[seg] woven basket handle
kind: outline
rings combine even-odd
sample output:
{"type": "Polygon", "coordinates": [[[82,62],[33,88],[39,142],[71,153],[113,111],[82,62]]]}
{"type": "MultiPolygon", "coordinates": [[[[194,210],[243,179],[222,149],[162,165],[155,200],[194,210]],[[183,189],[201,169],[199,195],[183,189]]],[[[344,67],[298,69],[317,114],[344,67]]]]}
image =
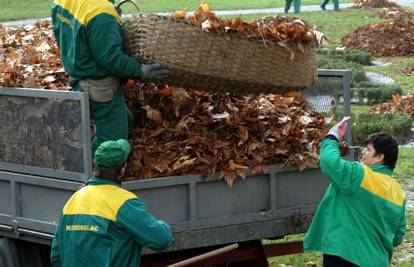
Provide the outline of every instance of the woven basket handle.
{"type": "Polygon", "coordinates": [[[140,11],[140,10],[137,4],[134,0],[121,0],[115,7],[115,8],[120,16],[121,16],[122,13],[121,6],[122,5],[129,2],[133,4],[139,13],[140,11]]]}

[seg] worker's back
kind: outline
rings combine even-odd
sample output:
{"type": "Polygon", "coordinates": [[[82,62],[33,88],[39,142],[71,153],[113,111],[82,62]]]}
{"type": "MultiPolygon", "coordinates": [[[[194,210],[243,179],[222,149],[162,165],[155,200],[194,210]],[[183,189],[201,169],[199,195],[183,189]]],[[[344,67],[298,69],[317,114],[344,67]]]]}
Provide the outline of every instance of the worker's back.
{"type": "Polygon", "coordinates": [[[168,226],[147,213],[143,204],[133,193],[123,189],[113,180],[91,178],[86,186],[75,193],[63,208],[63,215],[59,223],[52,249],[52,263],[57,266],[60,260],[62,266],[139,266],[141,249],[144,245],[155,250],[163,250],[170,245],[172,237],[168,226]]]}

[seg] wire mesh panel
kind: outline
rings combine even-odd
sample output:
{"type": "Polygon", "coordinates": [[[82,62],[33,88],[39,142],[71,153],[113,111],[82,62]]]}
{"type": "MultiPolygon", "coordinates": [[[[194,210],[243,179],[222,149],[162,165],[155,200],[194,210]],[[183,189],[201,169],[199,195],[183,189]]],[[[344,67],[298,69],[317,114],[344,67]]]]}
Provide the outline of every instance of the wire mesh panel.
{"type": "Polygon", "coordinates": [[[61,178],[69,180],[86,180],[91,171],[89,133],[89,120],[87,95],[83,93],[26,89],[0,89],[0,145],[0,169],[4,170],[37,175],[47,177],[61,178]]]}
{"type": "MultiPolygon", "coordinates": [[[[351,72],[346,70],[318,70],[318,79],[315,85],[303,91],[302,94],[312,106],[313,110],[322,113],[327,117],[331,117],[338,121],[344,116],[350,116],[351,112],[350,101],[350,90],[351,72]]],[[[349,126],[345,138],[347,143],[351,144],[351,135],[350,128],[349,126]]]]}

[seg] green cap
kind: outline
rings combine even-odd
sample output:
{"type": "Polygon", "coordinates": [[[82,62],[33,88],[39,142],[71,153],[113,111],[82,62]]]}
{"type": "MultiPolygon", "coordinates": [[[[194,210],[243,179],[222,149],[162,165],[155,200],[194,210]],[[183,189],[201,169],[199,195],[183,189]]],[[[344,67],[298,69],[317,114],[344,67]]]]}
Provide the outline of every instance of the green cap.
{"type": "Polygon", "coordinates": [[[116,170],[122,167],[126,161],[128,156],[131,151],[131,147],[128,141],[124,139],[120,139],[116,141],[109,140],[111,141],[106,141],[100,144],[96,150],[94,155],[94,159],[97,166],[101,169],[116,170]]]}

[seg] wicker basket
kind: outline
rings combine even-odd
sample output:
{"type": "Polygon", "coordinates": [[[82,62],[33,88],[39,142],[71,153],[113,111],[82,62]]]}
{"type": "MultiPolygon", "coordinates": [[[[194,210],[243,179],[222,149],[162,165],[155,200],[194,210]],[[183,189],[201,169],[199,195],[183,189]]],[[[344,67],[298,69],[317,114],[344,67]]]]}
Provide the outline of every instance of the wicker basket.
{"type": "Polygon", "coordinates": [[[236,34],[220,34],[201,31],[199,28],[184,21],[154,14],[136,14],[124,25],[124,35],[127,52],[137,57],[144,63],[158,63],[171,71],[167,80],[162,81],[170,85],[188,88],[199,88],[209,91],[220,91],[240,93],[253,93],[257,92],[280,93],[305,89],[313,85],[316,79],[316,59],[314,45],[311,43],[305,47],[305,54],[296,48],[291,48],[295,55],[294,59],[290,60],[290,54],[286,48],[279,46],[266,46],[262,40],[251,40],[243,38],[236,34]]]}

